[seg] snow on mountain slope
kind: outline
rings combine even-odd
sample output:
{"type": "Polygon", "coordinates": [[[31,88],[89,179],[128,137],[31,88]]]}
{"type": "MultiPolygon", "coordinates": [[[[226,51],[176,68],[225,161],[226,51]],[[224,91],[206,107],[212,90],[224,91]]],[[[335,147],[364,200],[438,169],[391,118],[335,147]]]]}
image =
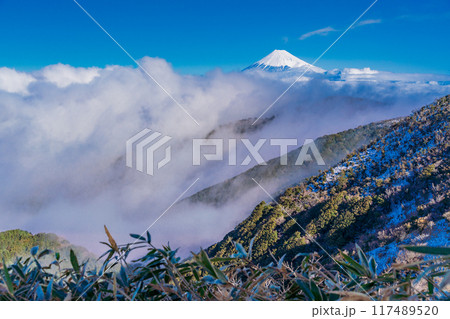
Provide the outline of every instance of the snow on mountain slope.
{"type": "Polygon", "coordinates": [[[232,243],[237,242],[248,248],[254,237],[252,260],[263,264],[273,261],[267,250],[276,258],[284,256],[289,260],[298,254],[317,251],[317,242],[333,255],[341,250],[353,251],[357,244],[376,260],[380,272],[392,263],[412,262],[411,255],[399,255],[401,245],[450,246],[450,240],[450,102],[450,94],[414,112],[410,116],[395,120],[385,134],[380,135],[368,145],[349,155],[337,165],[286,190],[272,203],[261,202],[252,213],[221,241],[208,249],[210,256],[219,257],[227,256],[235,249],[232,243]],[[297,224],[304,225],[300,229],[297,224]]]}
{"type": "Polygon", "coordinates": [[[274,50],[274,51],[262,59],[251,65],[242,71],[253,69],[259,69],[267,71],[283,71],[293,69],[301,69],[309,71],[308,72],[323,73],[326,71],[314,66],[296,57],[288,52],[284,50],[274,50]]]}

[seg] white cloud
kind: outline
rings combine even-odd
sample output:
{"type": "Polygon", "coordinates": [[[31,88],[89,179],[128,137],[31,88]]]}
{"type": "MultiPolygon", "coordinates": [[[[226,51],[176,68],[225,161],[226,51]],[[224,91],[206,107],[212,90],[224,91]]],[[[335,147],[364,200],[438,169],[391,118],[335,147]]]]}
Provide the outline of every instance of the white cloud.
{"type": "Polygon", "coordinates": [[[437,85],[440,83],[450,83],[450,76],[444,75],[412,73],[393,73],[391,72],[374,70],[367,67],[362,69],[354,68],[345,68],[341,70],[334,70],[327,72],[330,74],[339,74],[341,80],[348,81],[359,81],[386,82],[390,83],[397,82],[401,82],[403,87],[406,87],[408,83],[418,84],[437,85]]]}
{"type": "Polygon", "coordinates": [[[38,74],[43,77],[44,81],[52,83],[61,88],[67,87],[72,84],[86,84],[90,83],[93,79],[99,76],[99,69],[95,67],[88,68],[84,68],[80,67],[76,68],[69,65],[65,65],[60,63],[55,65],[51,65],[44,68],[38,74]]]}
{"type": "Polygon", "coordinates": [[[11,93],[18,93],[23,95],[28,94],[28,85],[37,80],[33,76],[27,73],[23,72],[16,71],[16,70],[4,67],[0,67],[0,90],[2,90],[11,93]]]}
{"type": "Polygon", "coordinates": [[[382,20],[380,19],[366,19],[368,20],[363,20],[356,24],[358,25],[355,26],[361,26],[373,24],[378,24],[382,22],[382,20]]]}
{"type": "Polygon", "coordinates": [[[375,70],[373,70],[367,67],[367,68],[360,69],[354,68],[346,68],[343,70],[343,74],[344,73],[355,75],[370,75],[379,73],[379,71],[375,70]]]}
{"type": "MultiPolygon", "coordinates": [[[[243,73],[226,73],[216,70],[201,76],[184,76],[177,73],[163,59],[145,58],[139,62],[201,123],[199,128],[141,69],[117,66],[100,69],[80,69],[62,65],[49,67],[31,74],[4,68],[0,70],[0,149],[6,150],[0,164],[0,179],[7,182],[0,184],[0,216],[3,228],[22,228],[35,232],[55,232],[77,243],[99,250],[95,244],[104,239],[102,228],[105,223],[120,241],[128,240],[128,232],[140,233],[149,225],[199,176],[200,180],[192,191],[196,191],[229,178],[248,168],[227,166],[223,163],[211,163],[197,167],[192,167],[191,141],[192,137],[204,137],[221,126],[221,137],[241,136],[225,125],[257,116],[287,87],[285,82],[243,73]],[[125,141],[144,128],[149,128],[173,137],[171,144],[173,152],[172,161],[153,176],[148,176],[125,166],[125,141]],[[32,81],[28,95],[23,95],[32,81]],[[48,84],[50,78],[56,85],[48,84]]],[[[449,93],[448,87],[424,83],[356,82],[331,82],[323,79],[298,83],[268,112],[267,117],[274,115],[275,119],[261,129],[243,136],[247,138],[312,138],[358,126],[365,123],[408,114],[410,110],[431,101],[436,97],[449,93]]],[[[204,206],[188,207],[174,207],[151,229],[155,242],[165,243],[169,240],[174,247],[189,245],[194,250],[218,240],[249,214],[253,205],[264,198],[264,192],[255,192],[233,200],[233,204],[217,208],[204,206]]],[[[277,156],[271,148],[261,150],[265,159],[277,156]]],[[[373,70],[356,71],[350,68],[349,75],[372,74],[373,70]]]]}
{"type": "Polygon", "coordinates": [[[329,34],[331,32],[335,32],[339,30],[337,30],[329,26],[329,27],[324,28],[309,32],[304,34],[299,37],[299,40],[304,40],[312,36],[318,35],[321,36],[325,36],[329,34]]]}

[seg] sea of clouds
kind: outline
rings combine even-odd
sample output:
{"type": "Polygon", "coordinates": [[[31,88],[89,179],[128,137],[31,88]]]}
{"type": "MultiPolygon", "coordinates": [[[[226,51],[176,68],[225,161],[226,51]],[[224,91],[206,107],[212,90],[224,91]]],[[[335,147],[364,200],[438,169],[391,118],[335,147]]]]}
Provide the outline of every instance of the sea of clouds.
{"type": "MultiPolygon", "coordinates": [[[[174,71],[171,65],[162,59],[145,57],[138,62],[197,120],[199,126],[140,68],[117,66],[80,68],[59,64],[31,72],[23,72],[8,68],[0,68],[0,179],[0,230],[19,228],[33,232],[53,232],[97,252],[102,250],[98,242],[104,240],[103,225],[107,225],[119,242],[128,241],[128,233],[141,233],[150,225],[196,180],[185,196],[236,175],[255,165],[255,160],[247,166],[228,166],[226,161],[205,163],[200,166],[192,166],[192,138],[204,138],[212,133],[225,138],[297,138],[301,141],[376,121],[407,115],[414,109],[450,92],[450,86],[422,80],[419,75],[411,75],[412,81],[391,81],[383,74],[383,79],[334,81],[324,78],[314,78],[296,83],[263,117],[274,119],[246,133],[233,131],[233,123],[243,119],[256,119],[290,84],[273,76],[265,77],[255,73],[237,72],[224,73],[219,68],[204,75],[182,75],[174,71]],[[152,177],[125,166],[125,141],[145,127],[171,136],[172,161],[152,177]]],[[[238,223],[248,216],[255,204],[267,197],[262,191],[252,191],[221,207],[175,205],[150,228],[155,242],[195,250],[218,241],[238,223]]],[[[261,152],[266,160],[279,156],[278,149],[265,146],[261,152]]]]}

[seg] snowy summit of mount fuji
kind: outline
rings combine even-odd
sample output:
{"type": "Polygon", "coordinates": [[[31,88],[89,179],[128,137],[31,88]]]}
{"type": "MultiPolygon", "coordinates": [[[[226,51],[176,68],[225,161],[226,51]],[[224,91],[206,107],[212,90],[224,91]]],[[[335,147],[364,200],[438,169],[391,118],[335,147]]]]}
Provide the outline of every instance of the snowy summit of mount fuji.
{"type": "Polygon", "coordinates": [[[245,70],[258,69],[268,71],[282,71],[294,69],[295,70],[301,69],[303,71],[319,73],[324,73],[326,70],[314,66],[302,60],[291,54],[285,50],[275,50],[262,59],[251,65],[243,70],[244,72],[245,70]]]}

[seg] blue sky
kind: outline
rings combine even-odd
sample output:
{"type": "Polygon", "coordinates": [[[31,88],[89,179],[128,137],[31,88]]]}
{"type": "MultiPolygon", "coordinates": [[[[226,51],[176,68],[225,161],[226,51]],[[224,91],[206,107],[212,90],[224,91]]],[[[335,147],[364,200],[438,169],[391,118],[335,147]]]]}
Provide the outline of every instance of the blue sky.
{"type": "MultiPolygon", "coordinates": [[[[275,49],[284,49],[310,63],[325,50],[370,4],[372,0],[292,1],[153,1],[79,0],[80,4],[136,58],[145,56],[162,57],[168,61],[178,70],[185,73],[200,73],[219,67],[225,70],[239,70],[266,55],[275,49]],[[301,36],[317,30],[324,30],[310,36],[301,36]]],[[[362,19],[366,23],[351,30],[316,64],[322,68],[363,67],[400,72],[416,72],[450,74],[450,40],[450,1],[380,0],[362,19]]],[[[134,65],[132,61],[70,0],[45,0],[35,1],[13,0],[0,0],[0,66],[13,67],[19,70],[31,70],[59,62],[76,66],[134,65]]]]}

